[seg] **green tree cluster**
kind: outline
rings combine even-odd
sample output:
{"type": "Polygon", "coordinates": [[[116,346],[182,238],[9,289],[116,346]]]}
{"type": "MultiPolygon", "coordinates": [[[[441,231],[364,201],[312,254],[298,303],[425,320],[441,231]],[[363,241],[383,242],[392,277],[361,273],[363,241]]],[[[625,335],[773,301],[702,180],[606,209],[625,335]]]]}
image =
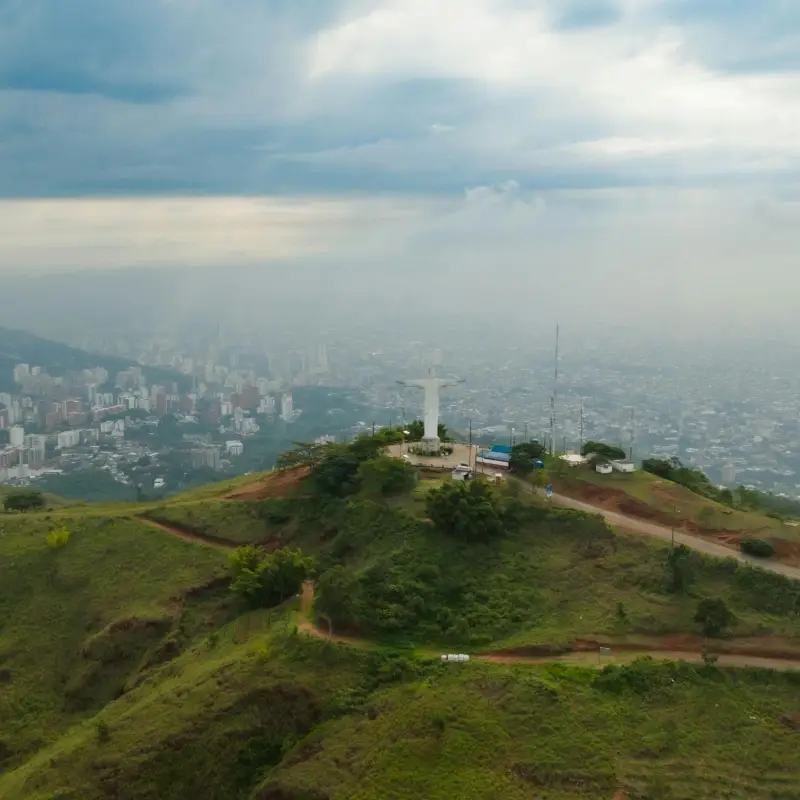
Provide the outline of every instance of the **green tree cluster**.
{"type": "Polygon", "coordinates": [[[239,547],[231,556],[229,563],[232,577],[231,591],[242,598],[251,608],[267,608],[277,605],[298,592],[303,582],[314,567],[314,560],[310,557],[304,557],[300,551],[282,547],[270,554],[263,555],[253,546],[239,547]]]}
{"type": "Polygon", "coordinates": [[[410,491],[414,486],[417,480],[417,471],[412,465],[402,460],[384,456],[380,456],[361,463],[359,467],[357,476],[360,487],[369,494],[385,496],[401,494],[410,491]]]}
{"type": "Polygon", "coordinates": [[[701,627],[703,635],[713,637],[721,635],[734,621],[734,616],[724,601],[719,598],[705,598],[698,603],[694,619],[701,627]]]}
{"type": "Polygon", "coordinates": [[[610,461],[625,459],[626,455],[625,451],[618,447],[601,442],[595,441],[588,441],[583,446],[580,453],[585,456],[594,455],[599,456],[610,461]]]}
{"type": "Polygon", "coordinates": [[[503,533],[505,512],[502,501],[486,481],[477,479],[470,481],[445,483],[440,488],[429,491],[426,501],[427,514],[439,530],[447,534],[465,541],[487,541],[503,533]]]}
{"type": "Polygon", "coordinates": [[[23,512],[42,509],[45,505],[45,500],[41,492],[34,490],[20,490],[9,494],[3,499],[4,507],[7,512],[14,511],[23,512]]]}
{"type": "Polygon", "coordinates": [[[513,446],[509,462],[510,469],[515,473],[522,475],[528,475],[536,469],[536,461],[542,459],[545,454],[545,449],[541,444],[535,443],[521,443],[513,446]]]}

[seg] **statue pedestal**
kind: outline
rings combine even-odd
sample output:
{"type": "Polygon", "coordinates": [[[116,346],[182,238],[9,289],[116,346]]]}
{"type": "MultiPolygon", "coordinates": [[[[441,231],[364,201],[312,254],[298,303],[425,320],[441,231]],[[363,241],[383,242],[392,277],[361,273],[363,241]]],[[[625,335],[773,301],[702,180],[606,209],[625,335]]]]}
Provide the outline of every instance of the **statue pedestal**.
{"type": "Polygon", "coordinates": [[[441,449],[441,441],[439,437],[425,437],[421,439],[417,446],[418,450],[421,454],[439,456],[441,449]]]}

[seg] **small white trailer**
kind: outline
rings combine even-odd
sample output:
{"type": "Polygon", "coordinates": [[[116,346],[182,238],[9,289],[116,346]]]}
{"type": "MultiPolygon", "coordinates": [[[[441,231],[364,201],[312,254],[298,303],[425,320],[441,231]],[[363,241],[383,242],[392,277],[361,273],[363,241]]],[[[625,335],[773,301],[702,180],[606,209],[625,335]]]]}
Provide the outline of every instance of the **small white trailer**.
{"type": "Polygon", "coordinates": [[[441,657],[442,662],[449,662],[462,663],[470,661],[470,656],[466,654],[442,654],[441,657]]]}

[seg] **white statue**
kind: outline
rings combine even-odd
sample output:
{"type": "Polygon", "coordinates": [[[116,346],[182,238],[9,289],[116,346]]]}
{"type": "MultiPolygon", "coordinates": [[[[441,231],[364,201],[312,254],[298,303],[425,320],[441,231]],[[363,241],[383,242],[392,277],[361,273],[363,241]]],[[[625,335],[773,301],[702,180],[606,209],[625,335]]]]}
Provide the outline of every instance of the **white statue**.
{"type": "Polygon", "coordinates": [[[441,379],[436,377],[432,367],[429,371],[429,377],[422,379],[406,381],[397,381],[401,385],[420,388],[424,389],[424,432],[421,447],[426,453],[439,454],[441,444],[438,434],[439,412],[439,391],[444,388],[464,383],[465,379],[441,379]]]}

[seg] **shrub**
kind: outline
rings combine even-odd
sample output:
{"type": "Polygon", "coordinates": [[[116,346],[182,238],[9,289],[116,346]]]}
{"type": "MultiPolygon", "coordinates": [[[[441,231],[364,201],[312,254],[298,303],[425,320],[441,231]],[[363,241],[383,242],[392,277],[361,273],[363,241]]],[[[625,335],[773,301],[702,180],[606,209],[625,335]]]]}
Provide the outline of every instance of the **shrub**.
{"type": "Polygon", "coordinates": [[[775,553],[775,549],[770,542],[760,539],[743,539],[740,543],[740,548],[743,553],[757,557],[764,558],[772,557],[775,553]]]}
{"type": "Polygon", "coordinates": [[[278,604],[299,591],[300,587],[314,565],[313,559],[303,556],[300,551],[294,551],[288,548],[281,548],[268,555],[262,557],[258,550],[251,546],[237,548],[230,558],[230,567],[232,575],[231,591],[241,597],[253,608],[267,608],[278,604]]]}
{"type": "Polygon", "coordinates": [[[68,543],[70,536],[70,531],[64,526],[52,530],[46,537],[46,544],[51,549],[58,549],[63,547],[68,543]]]}
{"type": "Polygon", "coordinates": [[[734,618],[732,613],[723,600],[719,598],[703,598],[698,604],[694,620],[701,625],[701,629],[703,634],[711,637],[720,635],[733,621],[734,618]]]}
{"type": "Polygon", "coordinates": [[[486,482],[480,479],[467,482],[447,483],[429,492],[426,501],[426,508],[429,517],[441,531],[460,539],[472,541],[488,540],[501,534],[503,530],[503,508],[497,496],[486,482]]]}
{"type": "Polygon", "coordinates": [[[401,460],[384,456],[362,462],[358,471],[358,478],[361,485],[364,490],[374,495],[388,495],[399,494],[410,491],[417,481],[417,472],[413,466],[401,460]]]}

